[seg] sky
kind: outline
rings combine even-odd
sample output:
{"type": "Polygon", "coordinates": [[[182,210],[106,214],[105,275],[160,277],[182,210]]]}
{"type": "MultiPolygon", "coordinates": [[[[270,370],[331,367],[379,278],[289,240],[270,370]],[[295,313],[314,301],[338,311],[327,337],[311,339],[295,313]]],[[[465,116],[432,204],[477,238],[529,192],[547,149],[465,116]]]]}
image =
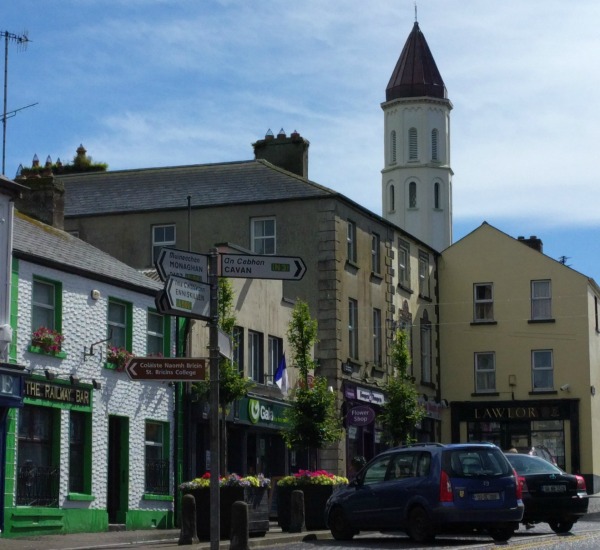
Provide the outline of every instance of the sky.
{"type": "MultiPolygon", "coordinates": [[[[19,165],[30,166],[34,155],[70,163],[81,143],[95,162],[106,162],[111,170],[247,160],[253,159],[252,144],[270,131],[297,131],[309,141],[309,179],[343,194],[372,211],[381,215],[381,170],[383,166],[383,103],[387,83],[415,20],[415,0],[298,0],[291,2],[248,0],[24,0],[1,3],[0,27],[8,60],[5,83],[6,99],[5,174],[14,178],[19,165]],[[26,35],[26,49],[12,38],[26,35]]],[[[453,229],[455,242],[486,221],[511,236],[536,236],[542,239],[545,253],[600,282],[600,186],[597,171],[600,75],[600,2],[596,0],[562,1],[556,0],[419,0],[416,15],[446,85],[451,103],[451,166],[453,170],[453,229]]]]}

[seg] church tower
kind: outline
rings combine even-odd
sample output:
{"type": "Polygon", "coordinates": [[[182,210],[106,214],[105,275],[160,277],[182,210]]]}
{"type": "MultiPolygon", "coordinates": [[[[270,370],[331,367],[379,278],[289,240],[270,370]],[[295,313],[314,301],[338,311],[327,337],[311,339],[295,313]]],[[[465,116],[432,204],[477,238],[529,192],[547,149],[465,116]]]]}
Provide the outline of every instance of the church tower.
{"type": "Polygon", "coordinates": [[[453,173],[450,166],[450,112],[452,108],[444,83],[423,34],[415,20],[414,26],[405,44],[386,89],[386,100],[381,106],[384,112],[384,127],[385,165],[382,171],[382,216],[438,251],[442,251],[452,243],[452,194],[451,181],[453,173]]]}

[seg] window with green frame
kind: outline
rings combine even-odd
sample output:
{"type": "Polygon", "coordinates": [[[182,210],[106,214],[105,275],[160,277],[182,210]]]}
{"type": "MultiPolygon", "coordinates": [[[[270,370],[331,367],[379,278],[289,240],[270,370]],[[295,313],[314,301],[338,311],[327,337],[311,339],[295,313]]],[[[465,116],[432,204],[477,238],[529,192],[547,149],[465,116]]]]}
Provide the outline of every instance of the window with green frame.
{"type": "Polygon", "coordinates": [[[152,495],[170,495],[170,474],[169,423],[151,420],[146,420],[145,429],[145,492],[152,495]]]}
{"type": "MultiPolygon", "coordinates": [[[[37,276],[34,276],[32,282],[31,317],[31,331],[32,335],[44,328],[51,333],[56,333],[61,334],[62,330],[62,283],[57,281],[52,280],[37,276]]],[[[43,353],[49,350],[38,345],[35,341],[35,336],[33,336],[30,351],[43,353]]],[[[58,351],[54,350],[51,354],[61,357],[66,357],[65,353],[60,351],[60,346],[58,351]]]]}
{"type": "Polygon", "coordinates": [[[149,309],[147,315],[147,325],[146,352],[147,356],[162,356],[166,357],[170,356],[170,318],[162,315],[153,309],[149,309]]]}
{"type": "Polygon", "coordinates": [[[85,412],[70,410],[69,439],[69,498],[74,499],[78,495],[91,495],[91,415],[85,412]]]}

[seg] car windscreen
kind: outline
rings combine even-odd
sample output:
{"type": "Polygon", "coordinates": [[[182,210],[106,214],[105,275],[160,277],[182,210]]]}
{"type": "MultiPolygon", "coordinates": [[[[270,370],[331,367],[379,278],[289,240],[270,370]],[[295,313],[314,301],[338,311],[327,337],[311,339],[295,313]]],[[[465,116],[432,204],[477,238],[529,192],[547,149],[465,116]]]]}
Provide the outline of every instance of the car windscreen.
{"type": "Polygon", "coordinates": [[[552,474],[561,474],[563,471],[546,460],[534,456],[513,454],[515,455],[507,455],[507,458],[518,474],[522,475],[547,473],[552,474]]]}
{"type": "Polygon", "coordinates": [[[503,454],[499,449],[486,447],[478,448],[469,448],[453,449],[444,451],[442,461],[443,469],[452,477],[466,478],[471,477],[496,477],[512,474],[512,468],[503,454]]]}

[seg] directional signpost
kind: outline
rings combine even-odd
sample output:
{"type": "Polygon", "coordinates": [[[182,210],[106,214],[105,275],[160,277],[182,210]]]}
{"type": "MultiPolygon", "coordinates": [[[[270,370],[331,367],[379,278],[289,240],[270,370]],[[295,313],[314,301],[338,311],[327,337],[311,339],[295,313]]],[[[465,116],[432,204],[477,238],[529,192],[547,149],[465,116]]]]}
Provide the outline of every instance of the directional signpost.
{"type": "Polygon", "coordinates": [[[130,379],[136,381],[140,380],[165,381],[190,381],[205,380],[206,376],[206,359],[202,358],[167,358],[145,357],[132,357],[125,367],[125,371],[129,375],[130,379]]]}
{"type": "Polygon", "coordinates": [[[156,261],[155,266],[162,281],[166,281],[169,276],[175,276],[207,283],[208,277],[208,256],[206,255],[168,248],[162,248],[156,261]]]}
{"type": "Polygon", "coordinates": [[[157,307],[161,313],[189,317],[197,319],[210,320],[210,285],[175,276],[170,276],[167,280],[164,291],[158,294],[156,301],[157,307]]]}
{"type": "Polygon", "coordinates": [[[306,266],[303,260],[298,257],[259,255],[227,254],[221,254],[221,275],[225,277],[238,278],[258,278],[262,279],[299,280],[303,277],[306,271],[306,266]]]}

